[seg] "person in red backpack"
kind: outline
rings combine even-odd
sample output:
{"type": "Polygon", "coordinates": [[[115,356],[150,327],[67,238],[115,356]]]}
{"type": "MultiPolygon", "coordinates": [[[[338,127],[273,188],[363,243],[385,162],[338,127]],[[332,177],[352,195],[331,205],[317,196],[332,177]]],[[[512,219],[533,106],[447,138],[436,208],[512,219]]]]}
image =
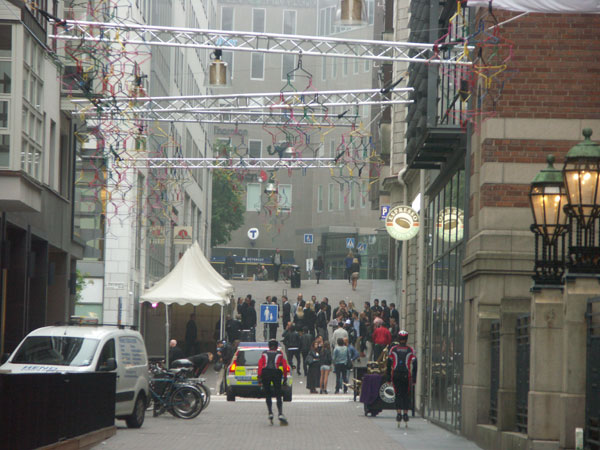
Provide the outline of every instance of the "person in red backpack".
{"type": "Polygon", "coordinates": [[[282,398],[281,385],[287,381],[287,375],[291,372],[288,364],[282,352],[278,348],[278,343],[276,339],[271,339],[268,344],[269,349],[263,352],[258,362],[258,374],[259,382],[262,382],[263,388],[265,392],[266,402],[268,410],[268,417],[272,425],[273,422],[272,403],[272,397],[271,384],[275,395],[278,412],[278,418],[281,425],[287,425],[287,420],[283,414],[283,403],[282,398]]]}
{"type": "Polygon", "coordinates": [[[398,334],[398,338],[399,344],[392,347],[389,352],[387,363],[387,379],[392,381],[395,391],[395,403],[397,411],[396,421],[400,422],[403,420],[407,423],[409,419],[408,414],[411,403],[411,387],[416,383],[417,369],[417,361],[416,354],[413,348],[407,345],[408,334],[405,330],[401,330],[398,334]]]}

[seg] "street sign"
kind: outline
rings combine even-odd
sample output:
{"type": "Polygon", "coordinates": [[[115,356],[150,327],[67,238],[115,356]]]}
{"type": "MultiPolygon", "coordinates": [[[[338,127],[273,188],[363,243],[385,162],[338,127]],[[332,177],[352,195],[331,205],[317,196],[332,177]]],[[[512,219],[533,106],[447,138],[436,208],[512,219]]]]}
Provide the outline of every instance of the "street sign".
{"type": "Polygon", "coordinates": [[[250,228],[247,233],[249,239],[254,240],[258,239],[259,235],[259,230],[256,228],[250,228]]]}
{"type": "Polygon", "coordinates": [[[314,240],[314,238],[313,234],[304,234],[304,244],[313,244],[314,240]]]}
{"type": "Polygon", "coordinates": [[[346,248],[351,249],[355,248],[355,238],[346,238],[346,248]]]}
{"type": "Polygon", "coordinates": [[[363,242],[359,242],[357,245],[357,249],[359,253],[364,253],[366,252],[367,244],[363,242]]]}
{"type": "Polygon", "coordinates": [[[265,323],[277,323],[278,319],[278,305],[272,304],[274,305],[266,304],[260,304],[260,322],[265,323]]]}
{"type": "Polygon", "coordinates": [[[381,205],[380,208],[380,220],[384,220],[387,216],[389,212],[390,208],[390,205],[381,205]]]}

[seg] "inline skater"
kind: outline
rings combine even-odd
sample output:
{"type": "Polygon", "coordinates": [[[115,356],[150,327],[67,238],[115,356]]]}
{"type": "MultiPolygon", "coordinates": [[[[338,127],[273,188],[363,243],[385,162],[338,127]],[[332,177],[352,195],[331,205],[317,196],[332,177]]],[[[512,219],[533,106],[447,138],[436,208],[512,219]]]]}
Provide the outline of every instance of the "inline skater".
{"type": "Polygon", "coordinates": [[[284,384],[287,379],[287,375],[290,371],[288,364],[282,352],[278,350],[278,341],[272,338],[268,343],[269,349],[263,352],[258,363],[258,377],[263,386],[265,393],[269,421],[273,424],[272,400],[272,394],[275,394],[278,413],[279,424],[283,426],[289,424],[286,418],[283,414],[283,404],[281,388],[282,380],[284,384]],[[271,384],[273,389],[272,393],[271,384]]]}
{"type": "Polygon", "coordinates": [[[396,421],[399,427],[403,419],[407,428],[409,419],[408,413],[411,403],[411,387],[416,382],[417,368],[417,361],[415,352],[413,348],[407,345],[408,335],[408,331],[402,330],[398,334],[398,339],[399,343],[390,349],[387,362],[387,379],[393,382],[395,393],[395,403],[397,411],[396,421]]]}

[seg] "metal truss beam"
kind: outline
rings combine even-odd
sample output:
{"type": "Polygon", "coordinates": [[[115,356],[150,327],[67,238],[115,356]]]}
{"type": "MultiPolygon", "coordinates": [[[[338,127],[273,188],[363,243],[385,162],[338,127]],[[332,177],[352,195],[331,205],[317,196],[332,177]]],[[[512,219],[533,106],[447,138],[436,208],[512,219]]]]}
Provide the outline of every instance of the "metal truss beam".
{"type": "Polygon", "coordinates": [[[336,168],[341,166],[332,158],[233,158],[229,159],[223,158],[153,158],[147,158],[121,159],[115,164],[115,167],[145,169],[159,169],[163,168],[172,169],[224,169],[247,170],[270,169],[293,169],[336,168]]]}
{"type": "MultiPolygon", "coordinates": [[[[412,103],[408,96],[415,90],[411,87],[391,89],[383,94],[380,89],[333,90],[325,91],[316,90],[296,92],[292,91],[268,93],[250,93],[219,95],[181,96],[151,97],[127,97],[97,98],[93,99],[93,106],[104,113],[119,111],[148,112],[152,111],[156,113],[201,110],[254,110],[287,111],[297,108],[323,109],[340,106],[382,105],[389,104],[412,103]]],[[[85,99],[76,99],[71,101],[80,107],[89,107],[92,101],[85,99]]],[[[90,108],[85,114],[93,112],[90,108]]]]}
{"type": "Polygon", "coordinates": [[[346,39],[311,36],[196,29],[145,25],[126,23],[111,23],[71,20],[60,22],[63,27],[61,33],[49,36],[56,39],[91,42],[108,44],[177,47],[219,49],[238,51],[317,56],[366,59],[378,61],[402,61],[406,62],[460,65],[470,65],[462,46],[454,46],[449,50],[455,50],[449,58],[444,59],[434,44],[386,41],[346,39]]]}
{"type": "Polygon", "coordinates": [[[153,111],[136,114],[135,110],[118,112],[94,114],[90,113],[87,118],[93,121],[97,120],[102,122],[109,121],[158,122],[174,122],[220,124],[230,124],[291,127],[353,127],[360,118],[352,112],[342,116],[334,115],[308,113],[304,115],[300,113],[291,114],[287,112],[222,111],[177,111],[159,112],[153,111]]]}

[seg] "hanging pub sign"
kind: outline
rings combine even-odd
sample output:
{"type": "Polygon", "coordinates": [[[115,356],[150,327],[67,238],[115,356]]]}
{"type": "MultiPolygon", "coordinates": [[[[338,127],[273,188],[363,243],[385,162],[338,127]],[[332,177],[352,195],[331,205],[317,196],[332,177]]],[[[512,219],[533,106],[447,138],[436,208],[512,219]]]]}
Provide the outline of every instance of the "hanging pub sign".
{"type": "Polygon", "coordinates": [[[409,240],[417,235],[420,226],[418,213],[408,206],[402,205],[391,208],[386,218],[386,230],[391,237],[397,240],[409,240]]]}
{"type": "Polygon", "coordinates": [[[464,230],[464,214],[461,209],[454,207],[446,207],[438,214],[437,223],[437,231],[440,238],[447,242],[454,242],[459,241],[463,238],[464,230]]]}

